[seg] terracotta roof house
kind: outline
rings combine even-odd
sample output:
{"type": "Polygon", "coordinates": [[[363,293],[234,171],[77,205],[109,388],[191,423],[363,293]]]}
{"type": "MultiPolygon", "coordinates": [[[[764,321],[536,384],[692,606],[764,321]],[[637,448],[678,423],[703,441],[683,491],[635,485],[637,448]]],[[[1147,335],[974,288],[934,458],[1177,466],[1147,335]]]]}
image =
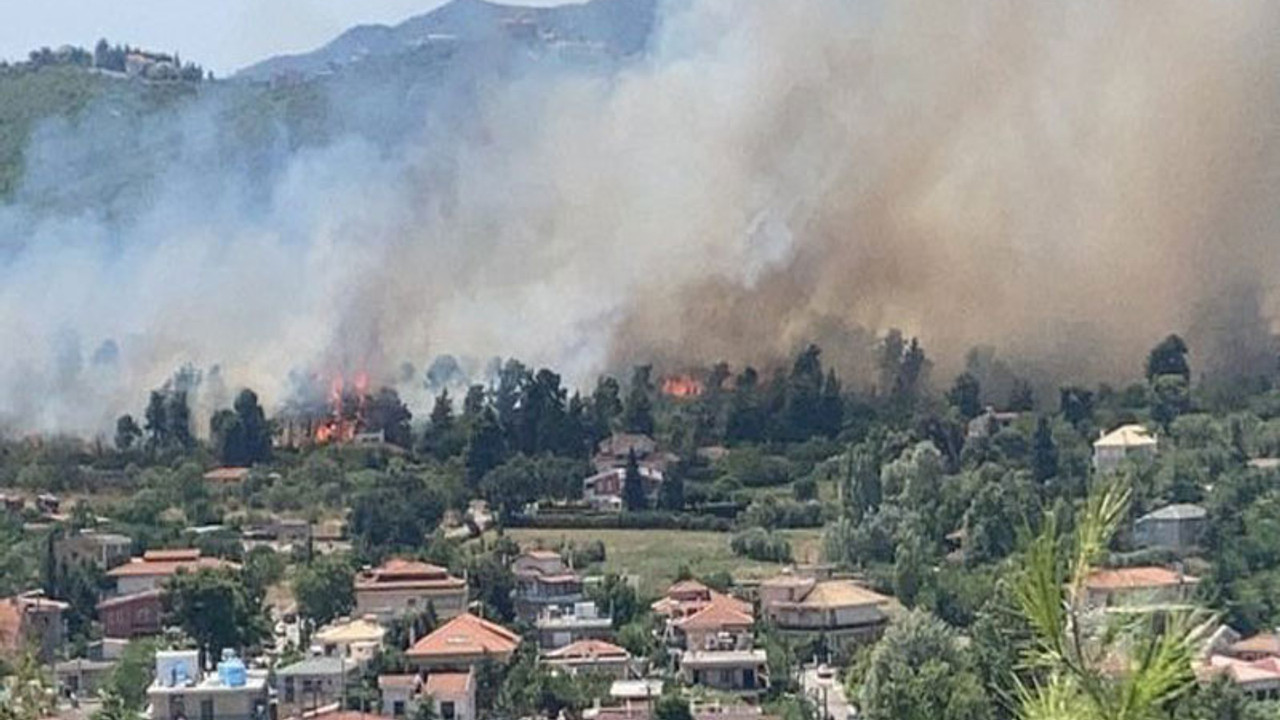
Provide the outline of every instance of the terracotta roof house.
{"type": "Polygon", "coordinates": [[[467,597],[467,585],[465,580],[451,576],[446,569],[423,562],[394,558],[375,568],[363,571],[356,577],[354,585],[357,615],[364,616],[374,615],[382,623],[409,613],[424,610],[429,606],[433,607],[437,617],[441,619],[453,618],[464,611],[467,597]]]}
{"type": "Polygon", "coordinates": [[[1136,567],[1096,570],[1087,577],[1084,583],[1087,603],[1094,607],[1126,607],[1131,608],[1185,603],[1199,583],[1199,579],[1168,568],[1153,566],[1136,567]]]}
{"type": "Polygon", "coordinates": [[[1245,693],[1258,700],[1268,700],[1280,697],[1280,659],[1268,657],[1253,661],[1247,661],[1222,655],[1212,655],[1205,664],[1196,668],[1197,676],[1206,681],[1223,674],[1245,693]]]}
{"type": "Polygon", "coordinates": [[[424,693],[434,704],[435,716],[444,720],[474,720],[476,716],[476,703],[475,699],[476,685],[473,670],[464,672],[432,672],[427,678],[423,688],[424,693]]]}
{"type": "Polygon", "coordinates": [[[615,433],[597,443],[596,453],[592,460],[597,471],[625,467],[633,451],[637,459],[642,463],[652,458],[658,461],[657,444],[653,438],[646,435],[627,433],[615,433]]]}
{"type": "Polygon", "coordinates": [[[709,588],[698,580],[685,580],[676,583],[669,587],[663,597],[651,604],[651,611],[670,620],[678,620],[702,610],[716,598],[724,598],[743,613],[753,613],[752,605],[709,588]]]}
{"type": "Polygon", "coordinates": [[[501,626],[468,613],[457,616],[418,641],[405,654],[408,665],[420,670],[466,670],[486,658],[502,663],[508,661],[521,642],[520,636],[501,626]]]}
{"type": "Polygon", "coordinates": [[[159,633],[162,629],[163,605],[162,601],[163,591],[157,589],[126,595],[115,596],[104,600],[97,605],[99,619],[104,624],[104,636],[114,638],[128,638],[159,633]]]}
{"type": "Polygon", "coordinates": [[[627,677],[631,656],[625,649],[611,643],[599,640],[582,640],[542,654],[543,662],[550,666],[560,668],[572,676],[580,673],[601,674],[620,679],[627,677]]]}
{"type": "Polygon", "coordinates": [[[1093,443],[1093,463],[1095,470],[1101,473],[1107,473],[1117,471],[1126,459],[1149,459],[1157,453],[1158,441],[1143,425],[1129,423],[1103,435],[1093,443]]]}
{"type": "Polygon", "coordinates": [[[569,608],[585,599],[581,577],[570,569],[558,552],[544,550],[529,550],[524,552],[513,561],[512,568],[516,585],[514,598],[517,616],[525,620],[534,620],[552,608],[569,608]]]}
{"type": "Polygon", "coordinates": [[[697,611],[678,619],[673,620],[668,624],[669,634],[668,639],[676,646],[692,650],[737,649],[750,649],[755,616],[749,606],[744,607],[742,602],[723,594],[715,593],[707,604],[697,611]]]}
{"type": "Polygon", "coordinates": [[[33,650],[43,663],[51,662],[63,644],[65,632],[63,613],[71,607],[66,603],[44,597],[42,591],[35,590],[0,600],[0,657],[8,657],[29,650],[33,650]]]}
{"type": "Polygon", "coordinates": [[[1269,657],[1280,658],[1280,636],[1273,632],[1262,633],[1237,641],[1229,646],[1225,654],[1244,661],[1255,661],[1269,657]]]}
{"type": "Polygon", "coordinates": [[[133,558],[128,562],[110,570],[105,574],[115,580],[116,586],[113,595],[131,595],[161,589],[165,581],[180,571],[193,572],[203,569],[233,568],[237,565],[218,558],[202,557],[199,549],[176,549],[172,550],[150,550],[145,552],[141,558],[133,558]]]}
{"type": "Polygon", "coordinates": [[[879,638],[888,622],[884,607],[890,602],[888,598],[859,585],[852,580],[832,579],[823,580],[789,573],[784,573],[761,583],[759,590],[763,612],[781,633],[797,636],[823,635],[833,642],[843,644],[873,642],[879,638]]]}

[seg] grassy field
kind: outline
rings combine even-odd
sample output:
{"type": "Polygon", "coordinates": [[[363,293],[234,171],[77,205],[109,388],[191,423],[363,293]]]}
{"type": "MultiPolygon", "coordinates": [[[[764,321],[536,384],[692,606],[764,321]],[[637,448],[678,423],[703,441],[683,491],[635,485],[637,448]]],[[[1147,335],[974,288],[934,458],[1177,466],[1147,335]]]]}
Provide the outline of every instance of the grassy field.
{"type": "MultiPolygon", "coordinates": [[[[781,565],[754,561],[734,556],[729,547],[731,533],[661,530],[595,530],[509,529],[506,534],[523,546],[538,544],[553,547],[563,542],[582,544],[598,539],[605,543],[606,559],[602,569],[606,572],[614,572],[639,576],[642,593],[656,596],[675,579],[681,567],[686,566],[696,575],[723,571],[731,573],[736,580],[758,579],[779,572],[781,565]]],[[[797,562],[819,561],[821,534],[819,529],[782,531],[790,539],[797,562]]]]}

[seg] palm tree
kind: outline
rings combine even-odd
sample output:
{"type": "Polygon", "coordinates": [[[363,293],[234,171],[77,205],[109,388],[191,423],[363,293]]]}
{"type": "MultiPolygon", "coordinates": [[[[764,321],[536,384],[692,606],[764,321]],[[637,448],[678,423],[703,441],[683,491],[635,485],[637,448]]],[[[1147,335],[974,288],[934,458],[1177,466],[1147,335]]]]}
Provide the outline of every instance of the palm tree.
{"type": "Polygon", "coordinates": [[[1106,613],[1090,608],[1086,600],[1085,583],[1128,511],[1130,492],[1119,481],[1094,490],[1071,537],[1064,542],[1058,535],[1056,518],[1050,514],[1040,534],[1027,543],[1013,588],[1016,607],[1032,627],[1033,641],[1023,652],[1022,663],[1030,680],[1018,681],[1019,715],[1025,720],[1144,720],[1163,716],[1168,705],[1195,687],[1194,665],[1198,645],[1212,619],[1202,611],[1171,608],[1150,612],[1106,613]]]}

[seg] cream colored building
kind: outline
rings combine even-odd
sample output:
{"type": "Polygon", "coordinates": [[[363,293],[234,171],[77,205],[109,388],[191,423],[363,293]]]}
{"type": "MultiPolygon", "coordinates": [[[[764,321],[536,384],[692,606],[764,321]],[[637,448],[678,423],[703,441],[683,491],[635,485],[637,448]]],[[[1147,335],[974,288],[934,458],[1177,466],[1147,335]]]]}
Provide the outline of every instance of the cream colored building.
{"type": "Polygon", "coordinates": [[[377,616],[371,614],[354,620],[344,619],[331,624],[316,633],[313,640],[322,655],[340,657],[356,663],[363,664],[372,659],[378,652],[387,631],[377,620],[377,616]]]}
{"type": "Polygon", "coordinates": [[[372,616],[383,622],[432,607],[438,619],[445,620],[455,617],[464,612],[467,599],[467,581],[452,576],[443,568],[425,563],[401,559],[391,559],[381,566],[359,573],[354,586],[357,616],[372,616]]]}
{"type": "Polygon", "coordinates": [[[1154,457],[1158,448],[1158,439],[1143,426],[1138,424],[1128,424],[1120,427],[1102,436],[1093,443],[1093,465],[1096,471],[1102,473],[1116,472],[1127,459],[1143,460],[1154,457]]]}
{"type": "Polygon", "coordinates": [[[890,599],[861,586],[852,580],[836,579],[820,579],[792,574],[784,574],[762,582],[759,591],[763,613],[781,633],[795,635],[823,635],[835,644],[874,642],[883,633],[889,618],[884,609],[890,599]]]}

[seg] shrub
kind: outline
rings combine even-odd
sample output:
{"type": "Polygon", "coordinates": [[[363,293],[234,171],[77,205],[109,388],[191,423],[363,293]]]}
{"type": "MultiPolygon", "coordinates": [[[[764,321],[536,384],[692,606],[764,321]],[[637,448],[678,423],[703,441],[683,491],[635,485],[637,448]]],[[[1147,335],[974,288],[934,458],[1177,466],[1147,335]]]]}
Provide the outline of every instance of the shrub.
{"type": "Polygon", "coordinates": [[[792,558],[792,552],[790,544],[784,537],[777,535],[759,527],[752,527],[733,536],[730,546],[734,554],[756,560],[768,562],[790,562],[792,558]]]}

